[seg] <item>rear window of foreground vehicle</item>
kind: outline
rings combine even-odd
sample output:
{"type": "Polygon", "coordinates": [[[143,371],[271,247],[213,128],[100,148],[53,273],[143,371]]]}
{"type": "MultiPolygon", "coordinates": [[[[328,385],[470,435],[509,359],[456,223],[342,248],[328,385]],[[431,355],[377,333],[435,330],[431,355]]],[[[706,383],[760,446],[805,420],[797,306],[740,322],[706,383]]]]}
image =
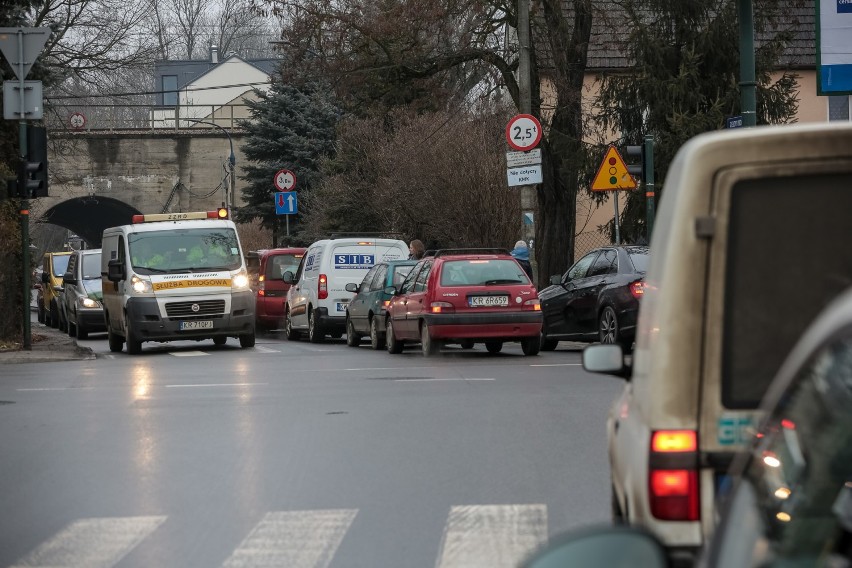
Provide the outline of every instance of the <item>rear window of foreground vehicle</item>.
{"type": "Polygon", "coordinates": [[[628,248],[627,251],[636,272],[640,272],[644,273],[647,272],[649,257],[647,248],[641,247],[643,248],[628,248]]]}
{"type": "Polygon", "coordinates": [[[489,259],[485,260],[470,260],[448,261],[443,264],[440,282],[442,286],[478,286],[504,284],[529,284],[530,282],[525,272],[514,260],[502,259],[489,259]]]}
{"type": "Polygon", "coordinates": [[[400,287],[402,283],[413,268],[413,265],[404,265],[400,266],[394,266],[392,285],[396,287],[400,287]]]}
{"type": "Polygon", "coordinates": [[[267,268],[265,277],[268,279],[282,279],[284,272],[289,271],[295,273],[297,270],[300,262],[303,255],[282,254],[273,256],[267,264],[267,268]]]}

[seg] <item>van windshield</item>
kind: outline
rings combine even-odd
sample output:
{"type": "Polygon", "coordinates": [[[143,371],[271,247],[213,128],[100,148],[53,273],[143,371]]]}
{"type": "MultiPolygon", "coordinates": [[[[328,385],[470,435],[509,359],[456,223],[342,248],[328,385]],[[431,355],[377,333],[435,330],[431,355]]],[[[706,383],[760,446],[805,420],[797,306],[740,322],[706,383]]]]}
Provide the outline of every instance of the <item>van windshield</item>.
{"type": "Polygon", "coordinates": [[[174,229],[167,231],[152,231],[131,234],[128,239],[131,264],[139,274],[154,274],[174,272],[200,272],[218,270],[236,270],[242,266],[242,259],[235,231],[227,228],[194,228],[192,229],[174,229]]]}
{"type": "Polygon", "coordinates": [[[53,256],[52,266],[53,274],[56,277],[61,278],[67,270],[70,258],[70,255],[53,256]]]}

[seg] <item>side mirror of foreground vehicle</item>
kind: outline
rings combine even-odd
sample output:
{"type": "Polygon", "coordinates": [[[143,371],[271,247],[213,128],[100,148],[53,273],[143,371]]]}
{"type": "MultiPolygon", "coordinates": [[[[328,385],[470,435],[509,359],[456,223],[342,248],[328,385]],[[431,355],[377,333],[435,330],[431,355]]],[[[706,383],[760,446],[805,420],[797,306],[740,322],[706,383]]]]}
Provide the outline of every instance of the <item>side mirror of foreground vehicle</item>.
{"type": "Polygon", "coordinates": [[[345,290],[349,292],[356,293],[358,292],[359,286],[358,284],[354,283],[347,283],[345,286],[345,290]]]}
{"type": "Polygon", "coordinates": [[[522,568],[570,568],[574,567],[595,568],[619,568],[624,567],[665,568],[670,565],[662,544],[651,534],[636,528],[624,526],[605,526],[568,533],[534,555],[529,560],[522,564],[522,568]]]}
{"type": "Polygon", "coordinates": [[[283,282],[287,284],[291,284],[291,285],[295,283],[295,276],[293,272],[288,270],[283,273],[282,278],[283,282]]]}
{"type": "Polygon", "coordinates": [[[624,354],[620,345],[614,344],[595,344],[587,347],[583,350],[582,357],[582,363],[585,370],[590,372],[614,375],[624,378],[629,378],[631,374],[631,368],[625,362],[624,354]]]}
{"type": "Polygon", "coordinates": [[[117,259],[108,261],[108,280],[114,282],[118,282],[125,279],[125,270],[124,263],[117,259]]]}

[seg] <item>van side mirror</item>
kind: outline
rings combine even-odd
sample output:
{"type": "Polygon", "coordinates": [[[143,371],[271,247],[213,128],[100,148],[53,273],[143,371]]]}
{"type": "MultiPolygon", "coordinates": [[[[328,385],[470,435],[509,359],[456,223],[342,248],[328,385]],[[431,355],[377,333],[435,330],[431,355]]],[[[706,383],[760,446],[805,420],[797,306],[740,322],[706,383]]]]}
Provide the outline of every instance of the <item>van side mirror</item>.
{"type": "Polygon", "coordinates": [[[561,276],[557,275],[551,275],[549,281],[551,285],[557,285],[561,284],[561,276]]]}
{"type": "Polygon", "coordinates": [[[359,285],[355,283],[347,283],[345,286],[345,290],[349,292],[356,293],[357,293],[359,289],[359,285]]]}
{"type": "Polygon", "coordinates": [[[394,296],[398,294],[398,289],[394,286],[388,286],[383,289],[384,293],[391,296],[394,296]]]}
{"type": "Polygon", "coordinates": [[[123,261],[117,259],[113,259],[108,262],[108,279],[113,282],[118,282],[126,278],[125,271],[125,266],[123,261]]]}
{"type": "Polygon", "coordinates": [[[295,283],[295,276],[293,272],[288,270],[283,273],[282,277],[282,281],[287,284],[291,285],[295,283]]]}
{"type": "Polygon", "coordinates": [[[620,345],[614,344],[597,344],[588,346],[583,350],[582,357],[583,368],[589,372],[614,375],[622,378],[629,379],[632,369],[625,362],[624,354],[620,345]]]}
{"type": "Polygon", "coordinates": [[[74,279],[74,275],[70,270],[63,275],[63,282],[64,284],[68,284],[77,285],[77,281],[75,277],[74,279]]]}

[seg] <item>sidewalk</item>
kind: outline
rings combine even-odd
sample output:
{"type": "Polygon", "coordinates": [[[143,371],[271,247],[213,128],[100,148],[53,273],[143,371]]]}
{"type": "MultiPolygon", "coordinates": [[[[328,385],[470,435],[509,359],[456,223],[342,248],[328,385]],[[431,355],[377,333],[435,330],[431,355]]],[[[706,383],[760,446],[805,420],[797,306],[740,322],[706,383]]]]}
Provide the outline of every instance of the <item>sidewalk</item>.
{"type": "Polygon", "coordinates": [[[75,339],[56,329],[48,327],[43,324],[33,321],[31,325],[31,351],[23,350],[21,344],[6,345],[0,343],[0,365],[33,362],[57,362],[75,360],[89,360],[97,358],[90,348],[78,346],[75,339]]]}

